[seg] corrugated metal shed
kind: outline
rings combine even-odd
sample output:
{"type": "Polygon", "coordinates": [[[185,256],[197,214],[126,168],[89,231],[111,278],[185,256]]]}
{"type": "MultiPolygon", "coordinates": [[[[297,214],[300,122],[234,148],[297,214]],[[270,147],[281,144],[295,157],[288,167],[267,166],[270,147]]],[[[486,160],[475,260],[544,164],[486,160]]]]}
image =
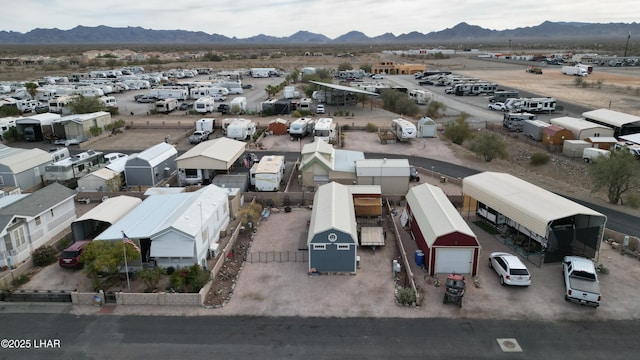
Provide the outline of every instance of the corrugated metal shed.
{"type": "Polygon", "coordinates": [[[484,172],[463,178],[463,193],[485,204],[491,208],[497,210],[514,221],[544,237],[547,233],[547,227],[552,220],[560,219],[580,214],[607,218],[598,212],[574,202],[506,173],[484,172]]]}
{"type": "Polygon", "coordinates": [[[139,163],[141,160],[152,167],[156,166],[172,156],[177,155],[177,150],[173,145],[163,142],[146,149],[135,156],[130,156],[128,159],[127,164],[139,163]]]}
{"type": "Polygon", "coordinates": [[[314,197],[313,209],[310,224],[307,244],[310,244],[316,234],[333,229],[339,230],[352,236],[354,243],[357,243],[357,225],[354,210],[352,197],[347,186],[333,182],[319,187],[318,188],[314,197]]]}
{"type": "Polygon", "coordinates": [[[421,224],[420,228],[429,247],[433,246],[434,242],[440,237],[446,235],[456,232],[461,233],[476,238],[476,236],[447,197],[443,191],[438,187],[426,183],[411,188],[407,194],[406,198],[412,214],[418,223],[421,224]]]}
{"type": "Polygon", "coordinates": [[[245,142],[234,140],[226,137],[222,137],[211,140],[202,142],[191,149],[176,159],[177,167],[181,169],[202,169],[227,170],[231,167],[233,163],[241,157],[245,150],[246,146],[245,142]]]}

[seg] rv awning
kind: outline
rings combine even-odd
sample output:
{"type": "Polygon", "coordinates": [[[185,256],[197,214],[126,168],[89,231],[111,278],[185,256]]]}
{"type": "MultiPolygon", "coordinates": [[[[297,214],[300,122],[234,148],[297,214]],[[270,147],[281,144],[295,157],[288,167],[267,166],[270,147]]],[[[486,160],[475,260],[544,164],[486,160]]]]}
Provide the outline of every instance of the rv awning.
{"type": "Polygon", "coordinates": [[[190,242],[175,242],[155,240],[151,242],[150,257],[171,257],[175,258],[179,257],[186,258],[190,258],[194,257],[194,244],[190,242]]]}

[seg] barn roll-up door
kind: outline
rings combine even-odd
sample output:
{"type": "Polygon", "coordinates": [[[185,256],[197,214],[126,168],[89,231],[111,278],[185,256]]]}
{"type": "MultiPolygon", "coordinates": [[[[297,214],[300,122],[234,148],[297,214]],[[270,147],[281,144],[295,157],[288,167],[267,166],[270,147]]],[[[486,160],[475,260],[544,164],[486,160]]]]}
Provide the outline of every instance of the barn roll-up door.
{"type": "Polygon", "coordinates": [[[472,272],[474,248],[457,248],[453,249],[449,248],[435,248],[435,273],[440,274],[448,274],[453,272],[463,274],[471,274],[472,272]]]}

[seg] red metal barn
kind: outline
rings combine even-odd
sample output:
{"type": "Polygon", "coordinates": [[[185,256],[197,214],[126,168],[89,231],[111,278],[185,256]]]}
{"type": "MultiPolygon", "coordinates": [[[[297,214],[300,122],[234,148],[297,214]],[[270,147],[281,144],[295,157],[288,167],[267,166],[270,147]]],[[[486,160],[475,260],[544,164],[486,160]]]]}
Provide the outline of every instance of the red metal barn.
{"type": "Polygon", "coordinates": [[[274,135],[283,135],[287,134],[289,123],[286,119],[277,118],[272,120],[271,120],[268,125],[268,131],[269,131],[274,135]]]}
{"type": "Polygon", "coordinates": [[[407,195],[407,212],[410,229],[419,249],[423,250],[425,257],[425,266],[429,275],[455,273],[477,275],[478,269],[480,246],[476,236],[441,189],[429,184],[423,184],[410,189],[407,195]]]}

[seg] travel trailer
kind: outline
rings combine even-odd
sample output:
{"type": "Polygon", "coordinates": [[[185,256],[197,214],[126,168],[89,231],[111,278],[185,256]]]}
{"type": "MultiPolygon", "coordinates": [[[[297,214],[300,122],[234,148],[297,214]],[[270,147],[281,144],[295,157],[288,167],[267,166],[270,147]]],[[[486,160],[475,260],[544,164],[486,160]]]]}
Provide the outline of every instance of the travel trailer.
{"type": "Polygon", "coordinates": [[[282,182],[285,170],[285,163],[284,156],[268,155],[270,156],[263,156],[258,163],[254,164],[250,170],[250,182],[256,191],[279,191],[281,182],[282,182]]]}
{"type": "Polygon", "coordinates": [[[414,90],[410,90],[408,93],[409,98],[415,101],[417,103],[415,104],[423,105],[427,104],[431,101],[432,97],[432,93],[428,91],[415,89],[414,90]]]}
{"type": "Polygon", "coordinates": [[[312,133],[314,129],[314,119],[307,117],[302,117],[304,118],[299,118],[292,122],[289,128],[289,134],[292,141],[298,139],[300,139],[312,133]]]}
{"type": "Polygon", "coordinates": [[[242,114],[246,111],[247,101],[246,97],[235,97],[230,103],[230,108],[232,113],[235,113],[242,114]]]}
{"type": "Polygon", "coordinates": [[[178,99],[172,98],[167,98],[162,100],[158,100],[155,104],[155,108],[157,112],[162,113],[169,113],[177,109],[179,105],[178,99]]]}
{"type": "Polygon", "coordinates": [[[244,141],[248,139],[256,133],[256,128],[255,123],[250,120],[242,118],[237,119],[227,126],[226,131],[226,137],[233,139],[240,140],[244,141]]]}
{"type": "Polygon", "coordinates": [[[214,97],[208,96],[204,96],[197,99],[194,103],[194,107],[193,107],[197,112],[202,113],[206,113],[213,112],[216,110],[214,97]]]}
{"type": "Polygon", "coordinates": [[[415,125],[406,119],[399,118],[392,120],[391,129],[392,133],[396,135],[397,139],[401,142],[405,142],[410,140],[416,138],[417,134],[417,130],[415,125]]]}

